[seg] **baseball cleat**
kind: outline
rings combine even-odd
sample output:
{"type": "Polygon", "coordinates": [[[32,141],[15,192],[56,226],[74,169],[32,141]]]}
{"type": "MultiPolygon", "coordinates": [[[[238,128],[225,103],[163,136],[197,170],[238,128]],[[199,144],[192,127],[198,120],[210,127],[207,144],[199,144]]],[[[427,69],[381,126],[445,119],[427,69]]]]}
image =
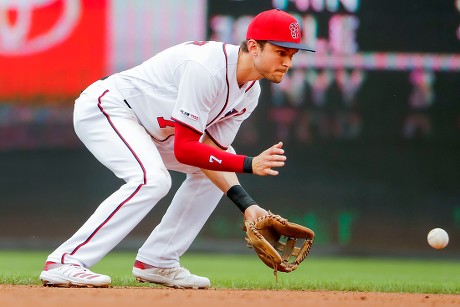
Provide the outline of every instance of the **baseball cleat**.
{"type": "Polygon", "coordinates": [[[111,283],[111,279],[108,275],[97,274],[81,266],[73,264],[60,264],[52,262],[47,262],[44,269],[41,273],[39,277],[42,282],[43,286],[60,287],[109,287],[111,283]]]}
{"type": "Polygon", "coordinates": [[[173,268],[159,268],[137,261],[136,260],[132,272],[138,282],[148,282],[163,285],[168,287],[184,289],[204,289],[210,287],[210,281],[208,278],[199,276],[192,274],[185,268],[179,265],[173,268]]]}

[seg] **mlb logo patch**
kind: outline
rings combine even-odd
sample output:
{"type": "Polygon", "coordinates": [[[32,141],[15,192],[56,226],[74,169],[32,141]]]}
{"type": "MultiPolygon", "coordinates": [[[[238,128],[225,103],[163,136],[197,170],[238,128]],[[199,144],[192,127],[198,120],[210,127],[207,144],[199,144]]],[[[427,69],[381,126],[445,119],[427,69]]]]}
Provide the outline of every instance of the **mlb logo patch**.
{"type": "Polygon", "coordinates": [[[180,112],[183,116],[184,115],[189,118],[195,121],[198,121],[199,119],[199,117],[186,111],[182,109],[181,108],[180,112]]]}

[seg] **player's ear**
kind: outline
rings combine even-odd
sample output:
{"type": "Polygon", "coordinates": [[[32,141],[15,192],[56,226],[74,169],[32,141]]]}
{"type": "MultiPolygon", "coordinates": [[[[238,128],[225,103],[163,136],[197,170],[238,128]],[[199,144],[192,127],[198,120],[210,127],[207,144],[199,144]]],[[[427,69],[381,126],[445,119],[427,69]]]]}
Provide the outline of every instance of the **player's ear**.
{"type": "Polygon", "coordinates": [[[257,56],[260,50],[260,46],[259,45],[255,40],[251,39],[247,41],[247,45],[249,53],[254,56],[257,56]]]}

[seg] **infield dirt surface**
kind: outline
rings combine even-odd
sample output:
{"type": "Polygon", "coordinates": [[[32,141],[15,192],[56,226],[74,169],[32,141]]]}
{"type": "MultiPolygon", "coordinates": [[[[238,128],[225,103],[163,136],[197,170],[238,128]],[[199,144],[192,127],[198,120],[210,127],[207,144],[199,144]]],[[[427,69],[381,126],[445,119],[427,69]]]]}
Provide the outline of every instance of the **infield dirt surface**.
{"type": "Polygon", "coordinates": [[[329,307],[334,306],[346,307],[367,306],[371,307],[420,306],[460,306],[460,295],[430,294],[388,293],[317,291],[253,290],[225,290],[219,289],[197,290],[187,290],[163,288],[158,287],[152,288],[54,288],[34,286],[22,286],[0,285],[0,306],[29,306],[40,307],[63,306],[70,307],[95,306],[102,307],[133,306],[137,307],[148,306],[185,306],[189,307],[218,306],[262,306],[266,307],[277,306],[302,306],[329,307]]]}

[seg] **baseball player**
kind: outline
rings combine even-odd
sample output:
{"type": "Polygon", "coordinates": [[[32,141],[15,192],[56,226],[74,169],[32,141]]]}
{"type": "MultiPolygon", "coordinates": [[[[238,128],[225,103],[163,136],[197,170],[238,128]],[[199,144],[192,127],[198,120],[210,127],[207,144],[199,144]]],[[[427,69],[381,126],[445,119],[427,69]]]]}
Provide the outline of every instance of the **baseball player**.
{"type": "Polygon", "coordinates": [[[300,42],[300,28],[295,18],[284,11],[273,9],[261,13],[254,18],[248,27],[246,40],[239,46],[218,42],[186,42],[165,50],[133,68],[97,81],[84,90],[75,102],[74,123],[76,134],[95,157],[125,183],[102,203],[77,232],[49,255],[40,277],[43,285],[54,286],[106,287],[112,282],[110,277],[89,270],[122,240],[168,192],[171,186],[170,170],[184,172],[186,176],[161,221],[137,252],[132,273],[138,281],[155,283],[177,288],[210,288],[210,279],[192,274],[179,263],[180,256],[187,250],[224,194],[234,202],[248,221],[268,213],[264,208],[259,207],[239,183],[236,173],[250,173],[261,176],[278,174],[277,168],[284,166],[286,158],[281,141],[254,157],[236,154],[231,145],[242,122],[249,117],[256,107],[261,90],[258,80],[264,78],[278,84],[292,65],[293,57],[299,49],[312,51],[300,42]]]}

